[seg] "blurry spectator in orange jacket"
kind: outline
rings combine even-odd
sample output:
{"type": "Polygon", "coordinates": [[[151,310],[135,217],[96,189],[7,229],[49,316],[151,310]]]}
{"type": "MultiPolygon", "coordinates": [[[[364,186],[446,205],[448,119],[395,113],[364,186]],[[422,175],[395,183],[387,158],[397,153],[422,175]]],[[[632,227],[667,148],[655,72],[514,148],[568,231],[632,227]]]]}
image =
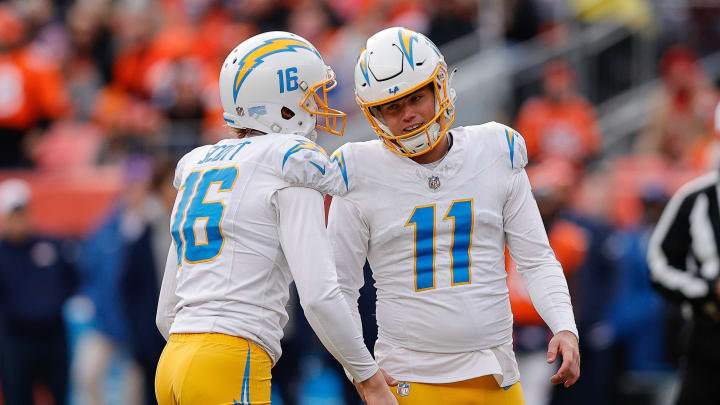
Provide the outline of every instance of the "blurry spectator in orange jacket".
{"type": "Polygon", "coordinates": [[[26,31],[24,23],[10,6],[0,4],[0,166],[9,167],[29,164],[27,153],[28,143],[34,129],[43,127],[51,120],[61,117],[69,108],[68,98],[58,62],[26,39],[26,31]]]}
{"type": "Polygon", "coordinates": [[[543,73],[543,94],[524,103],[520,110],[515,127],[525,137],[530,163],[534,160],[557,157],[569,160],[577,166],[583,166],[583,161],[593,157],[599,150],[601,140],[598,130],[594,109],[587,100],[576,92],[574,72],[568,64],[562,61],[554,61],[547,64],[543,73]]]}
{"type": "Polygon", "coordinates": [[[690,166],[694,165],[693,159],[699,147],[707,143],[712,134],[713,114],[717,101],[717,94],[705,76],[698,62],[697,57],[693,50],[683,45],[674,45],[664,52],[660,62],[660,70],[662,81],[662,86],[652,99],[654,104],[650,110],[647,127],[638,139],[636,149],[642,153],[660,154],[672,162],[690,166]]]}

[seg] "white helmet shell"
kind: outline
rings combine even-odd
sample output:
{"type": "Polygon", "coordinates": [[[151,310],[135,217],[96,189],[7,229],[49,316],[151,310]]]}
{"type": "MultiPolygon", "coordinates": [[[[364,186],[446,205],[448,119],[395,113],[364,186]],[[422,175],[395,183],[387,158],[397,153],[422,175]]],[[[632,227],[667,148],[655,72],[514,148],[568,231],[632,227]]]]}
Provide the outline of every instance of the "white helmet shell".
{"type": "Polygon", "coordinates": [[[229,127],[253,129],[266,133],[280,133],[297,134],[314,139],[316,127],[338,135],[344,131],[345,113],[327,107],[327,92],[336,86],[335,76],[331,68],[327,66],[314,46],[300,36],[288,32],[276,31],[256,35],[243,42],[233,49],[226,58],[220,72],[219,87],[224,119],[229,127]]]}
{"type": "Polygon", "coordinates": [[[390,149],[404,156],[415,156],[426,152],[436,146],[448,130],[454,118],[454,105],[455,91],[449,87],[449,78],[444,58],[435,45],[424,35],[402,27],[392,27],[379,32],[369,38],[357,61],[355,69],[355,84],[356,100],[365,113],[372,127],[390,149]],[[424,125],[411,133],[398,135],[392,134],[375,107],[402,98],[431,83],[434,87],[436,102],[435,117],[424,125]]]}

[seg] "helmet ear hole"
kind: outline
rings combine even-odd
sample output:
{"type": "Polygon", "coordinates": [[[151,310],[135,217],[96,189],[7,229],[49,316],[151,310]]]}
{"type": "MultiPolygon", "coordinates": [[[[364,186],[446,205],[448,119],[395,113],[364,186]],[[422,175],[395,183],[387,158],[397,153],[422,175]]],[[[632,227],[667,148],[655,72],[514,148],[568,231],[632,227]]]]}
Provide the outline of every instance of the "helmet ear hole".
{"type": "Polygon", "coordinates": [[[283,119],[288,120],[292,119],[295,115],[295,112],[294,112],[290,109],[284,106],[283,106],[281,110],[281,115],[283,119]]]}

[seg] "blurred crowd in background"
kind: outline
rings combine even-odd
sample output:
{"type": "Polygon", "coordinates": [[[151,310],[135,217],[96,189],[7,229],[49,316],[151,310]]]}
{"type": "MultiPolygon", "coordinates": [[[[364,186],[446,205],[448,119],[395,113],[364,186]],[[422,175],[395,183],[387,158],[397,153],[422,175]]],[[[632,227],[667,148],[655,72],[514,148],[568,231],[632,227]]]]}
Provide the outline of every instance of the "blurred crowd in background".
{"type": "MultiPolygon", "coordinates": [[[[0,211],[3,233],[0,251],[0,376],[4,397],[24,404],[152,404],[154,369],[164,342],[153,325],[158,291],[169,243],[169,215],[176,194],[172,184],[176,160],[194,147],[227,137],[217,87],[219,68],[227,53],[244,39],[263,31],[288,30],[313,42],[340,80],[329,104],[359,118],[353,94],[353,64],[367,37],[388,26],[405,26],[426,34],[462,72],[464,61],[498,47],[521,59],[540,51],[538,61],[513,71],[509,86],[478,91],[499,104],[493,108],[463,100],[463,88],[458,88],[459,113],[477,108],[477,114],[457,117],[464,124],[483,116],[514,127],[526,138],[530,160],[528,172],[552,245],[568,277],[581,341],[582,377],[574,388],[553,390],[548,381],[553,372],[544,362],[549,332],[533,309],[509,258],[508,277],[516,323],[515,339],[527,404],[670,404],[678,375],[684,322],[680,308],[664,300],[651,286],[645,256],[650,233],[670,195],[684,182],[718,166],[717,81],[720,71],[720,2],[685,0],[162,0],[0,0],[0,180],[21,179],[0,185],[0,211]],[[597,27],[610,26],[621,36],[589,59],[570,53],[571,43],[597,27]],[[617,130],[621,118],[633,129],[617,130]]],[[[357,396],[304,323],[297,300],[291,300],[283,357],[274,369],[274,404],[358,404],[357,396]]],[[[350,119],[348,135],[340,140],[322,134],[318,142],[331,150],[340,142],[374,138],[363,118],[350,119]]],[[[372,282],[367,283],[361,303],[368,345],[375,341],[372,282]]],[[[466,75],[486,74],[482,60],[466,75]]],[[[600,47],[600,40],[579,47],[600,47]]]]}

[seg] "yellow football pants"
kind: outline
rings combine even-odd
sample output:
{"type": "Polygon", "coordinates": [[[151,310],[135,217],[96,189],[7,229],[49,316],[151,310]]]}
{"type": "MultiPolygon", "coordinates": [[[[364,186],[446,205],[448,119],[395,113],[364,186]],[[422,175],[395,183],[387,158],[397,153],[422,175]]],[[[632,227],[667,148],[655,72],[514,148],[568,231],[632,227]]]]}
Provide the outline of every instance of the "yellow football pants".
{"type": "Polygon", "coordinates": [[[524,399],[519,381],[506,390],[498,386],[493,376],[488,375],[468,380],[450,383],[438,384],[407,382],[402,382],[396,387],[391,388],[400,405],[524,405],[524,399]]]}
{"type": "Polygon", "coordinates": [[[155,391],[159,405],[259,405],[270,404],[271,390],[271,373],[272,361],[266,352],[257,345],[246,339],[215,333],[200,333],[196,334],[172,334],[164,350],[158,364],[155,382],[155,391]]]}

